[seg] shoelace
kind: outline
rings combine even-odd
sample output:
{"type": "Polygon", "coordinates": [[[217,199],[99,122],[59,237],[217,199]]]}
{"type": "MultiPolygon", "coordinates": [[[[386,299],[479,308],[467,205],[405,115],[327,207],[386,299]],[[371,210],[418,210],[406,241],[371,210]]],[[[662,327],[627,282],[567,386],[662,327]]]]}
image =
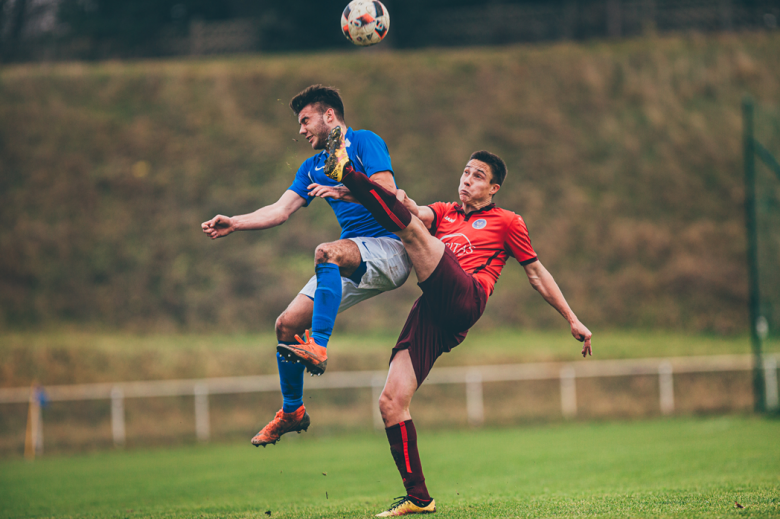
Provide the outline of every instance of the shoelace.
{"type": "Polygon", "coordinates": [[[299,344],[303,345],[307,344],[310,340],[310,334],[308,329],[306,330],[305,331],[304,336],[306,340],[305,341],[300,338],[297,334],[293,337],[298,341],[299,344]]]}
{"type": "Polygon", "coordinates": [[[411,501],[408,496],[399,496],[393,499],[396,499],[396,501],[392,503],[391,507],[387,511],[391,511],[399,507],[408,501],[411,501]]]}

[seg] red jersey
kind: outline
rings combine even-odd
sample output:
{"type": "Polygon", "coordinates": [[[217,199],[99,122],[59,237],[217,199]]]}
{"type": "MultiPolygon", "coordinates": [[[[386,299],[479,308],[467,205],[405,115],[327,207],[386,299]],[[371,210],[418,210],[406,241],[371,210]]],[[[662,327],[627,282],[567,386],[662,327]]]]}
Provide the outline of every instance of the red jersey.
{"type": "Polygon", "coordinates": [[[437,202],[429,206],[434,211],[434,220],[431,227],[431,233],[453,251],[464,271],[473,275],[482,284],[486,294],[490,296],[504,266],[511,255],[523,266],[538,260],[522,217],[513,212],[499,208],[494,203],[466,215],[460,204],[437,202]]]}

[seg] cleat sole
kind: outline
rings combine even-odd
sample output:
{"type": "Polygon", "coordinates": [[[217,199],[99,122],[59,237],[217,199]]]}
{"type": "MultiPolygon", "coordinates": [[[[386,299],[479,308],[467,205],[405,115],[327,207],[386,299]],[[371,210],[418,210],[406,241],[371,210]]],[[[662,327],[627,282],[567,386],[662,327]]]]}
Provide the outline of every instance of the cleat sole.
{"type": "Polygon", "coordinates": [[[330,131],[326,141],[326,151],[329,153],[324,166],[325,173],[328,177],[338,182],[341,181],[344,173],[343,168],[338,172],[333,171],[338,168],[338,160],[336,157],[336,151],[339,147],[342,141],[343,135],[341,127],[337,126],[330,131]]]}
{"type": "Polygon", "coordinates": [[[281,435],[293,432],[298,432],[299,435],[302,432],[307,432],[310,425],[310,419],[309,414],[305,412],[301,420],[297,429],[292,428],[284,432],[278,437],[272,441],[263,442],[261,441],[257,443],[251,442],[255,447],[261,446],[265,447],[268,445],[274,445],[281,440],[281,435]]]}
{"type": "Polygon", "coordinates": [[[287,360],[291,362],[303,364],[307,371],[312,376],[317,375],[321,375],[326,371],[327,363],[327,359],[317,365],[313,364],[306,359],[300,358],[292,351],[283,345],[277,345],[277,352],[287,360]]]}

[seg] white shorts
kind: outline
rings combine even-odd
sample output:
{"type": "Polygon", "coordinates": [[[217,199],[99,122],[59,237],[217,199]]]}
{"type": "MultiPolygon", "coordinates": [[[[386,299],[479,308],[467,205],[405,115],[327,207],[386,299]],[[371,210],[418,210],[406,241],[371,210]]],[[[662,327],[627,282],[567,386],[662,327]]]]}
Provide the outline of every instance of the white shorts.
{"type": "MultiPolygon", "coordinates": [[[[339,313],[362,301],[384,292],[400,287],[407,279],[411,271],[412,266],[401,240],[387,237],[372,238],[361,237],[359,238],[348,238],[359,247],[362,260],[366,265],[366,271],[358,284],[350,279],[342,277],[342,296],[339,313]]],[[[300,293],[313,299],[317,285],[316,275],[309,280],[300,293]]]]}

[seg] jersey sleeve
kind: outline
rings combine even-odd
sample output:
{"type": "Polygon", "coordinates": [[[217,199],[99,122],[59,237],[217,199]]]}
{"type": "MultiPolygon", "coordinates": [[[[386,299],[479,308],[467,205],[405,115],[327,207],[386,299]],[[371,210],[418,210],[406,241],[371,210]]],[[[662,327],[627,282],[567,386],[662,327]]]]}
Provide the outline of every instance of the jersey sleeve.
{"type": "Polygon", "coordinates": [[[363,130],[357,143],[355,157],[358,161],[367,177],[371,177],[374,173],[385,171],[393,171],[389,152],[386,144],[381,137],[371,131],[363,130]]]}
{"type": "Polygon", "coordinates": [[[441,222],[444,214],[450,209],[452,204],[441,202],[436,202],[427,206],[433,211],[434,215],[434,219],[430,228],[430,234],[435,235],[437,231],[439,223],[441,222]]]}
{"type": "Polygon", "coordinates": [[[314,197],[308,196],[308,186],[313,183],[308,174],[311,164],[311,159],[304,161],[298,170],[292,184],[292,185],[287,189],[294,192],[306,200],[305,204],[307,207],[314,197]]]}
{"type": "Polygon", "coordinates": [[[523,266],[530,264],[537,260],[537,256],[532,246],[529,234],[525,223],[521,216],[514,214],[509,224],[505,238],[504,246],[509,253],[523,266]]]}

